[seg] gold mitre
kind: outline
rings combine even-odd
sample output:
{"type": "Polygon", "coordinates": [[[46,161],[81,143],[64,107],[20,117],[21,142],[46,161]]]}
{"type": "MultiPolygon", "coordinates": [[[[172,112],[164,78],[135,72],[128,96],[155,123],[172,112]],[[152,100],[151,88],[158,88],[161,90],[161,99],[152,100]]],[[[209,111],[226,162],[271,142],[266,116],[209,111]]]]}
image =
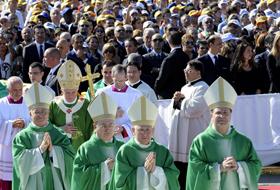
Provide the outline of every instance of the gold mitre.
{"type": "Polygon", "coordinates": [[[95,98],[90,104],[87,109],[93,121],[99,121],[105,119],[115,119],[118,106],[113,100],[113,99],[108,96],[103,92],[102,93],[95,97],[95,98]]]}
{"type": "Polygon", "coordinates": [[[49,105],[54,98],[54,94],[46,87],[39,84],[40,83],[34,82],[30,87],[25,93],[23,97],[26,104],[30,110],[37,107],[41,107],[49,109],[49,105]]]}
{"type": "Polygon", "coordinates": [[[76,63],[71,60],[68,60],[62,64],[58,71],[57,76],[58,81],[62,89],[78,89],[82,78],[82,75],[80,70],[76,63]]]}
{"type": "Polygon", "coordinates": [[[205,93],[204,98],[206,102],[210,109],[211,110],[218,107],[224,107],[232,109],[237,97],[237,94],[233,87],[225,80],[221,77],[220,77],[216,80],[215,80],[205,93]]]}
{"type": "Polygon", "coordinates": [[[128,114],[133,125],[148,125],[152,127],[154,127],[155,122],[158,114],[158,110],[155,104],[154,104],[144,96],[141,96],[141,97],[137,99],[129,109],[128,114]]]}

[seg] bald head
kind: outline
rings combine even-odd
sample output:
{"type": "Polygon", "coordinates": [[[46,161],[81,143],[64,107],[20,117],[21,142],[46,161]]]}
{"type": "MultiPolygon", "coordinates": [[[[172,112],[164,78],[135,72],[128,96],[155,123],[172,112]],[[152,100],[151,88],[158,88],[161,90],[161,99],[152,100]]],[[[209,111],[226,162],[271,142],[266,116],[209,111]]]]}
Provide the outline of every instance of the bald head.
{"type": "Polygon", "coordinates": [[[58,40],[56,46],[57,49],[59,50],[61,58],[63,59],[67,57],[66,56],[70,49],[69,42],[65,39],[60,39],[62,40],[58,40]]]}

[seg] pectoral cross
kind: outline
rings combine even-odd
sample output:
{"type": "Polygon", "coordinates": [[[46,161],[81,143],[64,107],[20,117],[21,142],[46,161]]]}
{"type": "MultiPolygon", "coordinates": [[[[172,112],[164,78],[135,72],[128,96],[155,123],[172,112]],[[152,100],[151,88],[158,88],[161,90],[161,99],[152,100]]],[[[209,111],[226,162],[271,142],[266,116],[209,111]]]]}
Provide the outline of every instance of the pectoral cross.
{"type": "Polygon", "coordinates": [[[86,63],[85,70],[87,74],[87,75],[82,77],[82,81],[86,81],[87,79],[89,86],[90,94],[93,99],[95,95],[94,94],[94,89],[93,85],[94,79],[98,78],[101,75],[98,73],[91,73],[91,67],[88,63],[87,65],[86,63]]]}

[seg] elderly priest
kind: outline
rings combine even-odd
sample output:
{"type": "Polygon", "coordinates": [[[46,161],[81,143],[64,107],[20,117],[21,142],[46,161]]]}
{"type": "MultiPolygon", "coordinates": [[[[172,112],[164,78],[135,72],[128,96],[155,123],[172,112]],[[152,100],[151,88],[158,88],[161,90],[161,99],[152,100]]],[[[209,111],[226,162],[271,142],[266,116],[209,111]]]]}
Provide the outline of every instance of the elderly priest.
{"type": "Polygon", "coordinates": [[[133,103],[128,112],[133,125],[132,130],[133,134],[133,138],[120,148],[117,154],[111,182],[110,189],[139,190],[149,189],[162,190],[179,190],[179,184],[178,180],[179,172],[177,168],[175,167],[172,156],[167,148],[155,142],[153,138],[154,126],[158,111],[156,106],[143,96],[142,96],[133,103]]]}
{"type": "Polygon", "coordinates": [[[123,142],[116,140],[114,136],[114,122],[116,115],[118,105],[108,96],[104,93],[100,93],[91,103],[88,108],[88,112],[89,112],[94,122],[94,132],[90,139],[86,142],[81,145],[78,150],[74,161],[72,181],[71,189],[74,190],[80,189],[87,190],[104,190],[108,189],[111,178],[111,172],[115,162],[115,156],[118,150],[123,143],[123,142]]]}
{"type": "Polygon", "coordinates": [[[49,111],[49,104],[53,98],[52,93],[45,87],[35,82],[23,97],[29,109],[32,121],[27,127],[15,136],[13,143],[13,150],[12,148],[14,162],[12,186],[13,190],[26,189],[54,190],[61,189],[70,189],[70,183],[72,172],[72,167],[74,156],[74,151],[69,139],[61,131],[48,121],[49,111]]]}
{"type": "Polygon", "coordinates": [[[211,112],[211,121],[209,127],[195,138],[191,146],[189,156],[187,178],[187,190],[200,190],[205,189],[210,190],[214,190],[218,189],[223,190],[241,190],[245,189],[250,190],[254,190],[258,189],[258,181],[261,169],[261,162],[258,157],[250,140],[245,136],[237,132],[234,127],[230,125],[232,111],[237,95],[232,86],[226,81],[220,77],[209,87],[204,96],[211,112]]]}
{"type": "Polygon", "coordinates": [[[50,122],[63,129],[71,139],[72,145],[76,151],[81,144],[89,139],[92,133],[92,120],[87,110],[89,104],[88,100],[84,99],[83,97],[78,95],[78,91],[82,77],[81,71],[77,65],[73,61],[69,60],[62,64],[58,71],[57,75],[58,81],[61,87],[62,95],[55,98],[52,102],[50,106],[50,122]]]}

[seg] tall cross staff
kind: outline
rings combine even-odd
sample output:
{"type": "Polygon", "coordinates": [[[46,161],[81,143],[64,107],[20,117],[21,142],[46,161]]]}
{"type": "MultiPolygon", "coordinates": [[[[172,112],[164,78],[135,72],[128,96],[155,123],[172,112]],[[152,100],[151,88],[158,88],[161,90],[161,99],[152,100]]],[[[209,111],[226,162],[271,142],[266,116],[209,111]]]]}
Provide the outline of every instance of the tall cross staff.
{"type": "Polygon", "coordinates": [[[94,96],[94,89],[93,85],[94,79],[99,78],[100,76],[100,74],[98,73],[91,73],[91,67],[88,63],[87,65],[86,63],[85,70],[87,74],[87,75],[82,77],[82,81],[86,81],[87,79],[89,86],[90,94],[91,98],[94,98],[95,94],[94,96]]]}

